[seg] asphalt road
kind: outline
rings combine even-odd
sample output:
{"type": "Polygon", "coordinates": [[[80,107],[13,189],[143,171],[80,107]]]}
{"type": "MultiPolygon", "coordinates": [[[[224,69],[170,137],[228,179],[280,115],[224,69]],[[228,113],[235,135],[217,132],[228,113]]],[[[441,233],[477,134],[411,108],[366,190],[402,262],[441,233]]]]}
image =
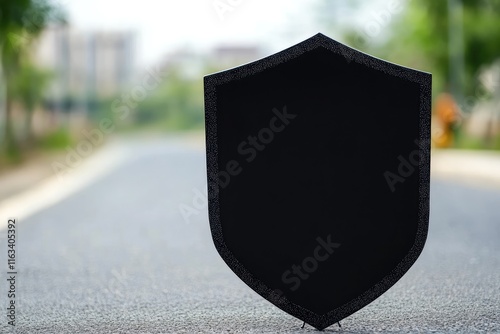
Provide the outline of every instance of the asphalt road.
{"type": "MultiPolygon", "coordinates": [[[[191,205],[196,189],[203,190],[205,183],[205,162],[203,149],[173,141],[155,140],[126,142],[128,158],[122,165],[70,197],[25,219],[19,216],[16,294],[16,327],[7,325],[7,315],[0,316],[3,332],[30,333],[244,333],[304,333],[317,331],[309,325],[301,329],[302,322],[276,308],[248,288],[228,269],[213,247],[205,208],[185,221],[179,210],[179,205],[191,205]]],[[[362,310],[342,321],[342,329],[332,325],[326,332],[359,333],[387,332],[446,333],[500,332],[500,190],[477,187],[433,179],[431,193],[432,202],[429,237],[423,253],[411,270],[388,292],[362,310]]],[[[0,242],[1,280],[0,302],[5,315],[7,305],[6,261],[7,245],[4,231],[0,242]]]]}

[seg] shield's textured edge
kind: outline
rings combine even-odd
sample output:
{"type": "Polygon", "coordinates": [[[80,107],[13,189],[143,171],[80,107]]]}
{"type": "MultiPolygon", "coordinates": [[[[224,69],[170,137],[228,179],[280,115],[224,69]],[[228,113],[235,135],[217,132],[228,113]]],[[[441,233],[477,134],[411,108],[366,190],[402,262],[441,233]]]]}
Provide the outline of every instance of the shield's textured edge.
{"type": "Polygon", "coordinates": [[[221,84],[257,73],[287,61],[318,47],[323,47],[333,52],[344,56],[347,62],[354,61],[394,76],[418,83],[420,87],[420,93],[419,138],[417,138],[422,161],[419,165],[419,219],[416,239],[411,249],[405,258],[382,280],[357,298],[342,306],[323,315],[319,315],[288,301],[277,292],[272,290],[250,274],[233,255],[225,243],[219,218],[219,207],[218,186],[208,184],[209,212],[209,219],[212,236],[216,249],[227,264],[237,275],[241,279],[256,292],[281,309],[296,317],[321,330],[335,323],[352,314],[373,301],[380,296],[398,281],[416,261],[423,249],[427,237],[429,217],[430,165],[430,152],[431,142],[430,133],[431,111],[431,74],[404,67],[378,59],[342,44],[322,34],[318,34],[302,42],[285,50],[257,61],[225,71],[209,75],[204,78],[205,94],[207,169],[208,179],[219,172],[218,163],[216,99],[216,87],[221,84]]]}

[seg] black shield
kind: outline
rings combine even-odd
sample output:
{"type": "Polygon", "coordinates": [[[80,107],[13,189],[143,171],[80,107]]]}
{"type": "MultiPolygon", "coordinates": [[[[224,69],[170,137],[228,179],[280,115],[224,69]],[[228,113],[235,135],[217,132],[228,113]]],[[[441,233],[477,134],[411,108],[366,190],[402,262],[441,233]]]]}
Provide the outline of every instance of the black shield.
{"type": "Polygon", "coordinates": [[[416,260],[423,249],[427,234],[429,209],[430,123],[431,75],[376,59],[319,34],[282,52],[245,65],[205,77],[206,131],[210,227],[216,248],[226,263],[247,285],[276,306],[319,329],[323,329],[360,309],[381,295],[400,279],[416,260]]]}

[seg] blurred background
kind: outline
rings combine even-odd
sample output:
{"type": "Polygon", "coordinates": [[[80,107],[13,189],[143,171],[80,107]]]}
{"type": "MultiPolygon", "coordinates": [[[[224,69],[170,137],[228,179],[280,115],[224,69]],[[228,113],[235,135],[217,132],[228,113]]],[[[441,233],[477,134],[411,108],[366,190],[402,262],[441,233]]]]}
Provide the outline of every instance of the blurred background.
{"type": "Polygon", "coordinates": [[[433,144],[439,148],[500,150],[500,1],[486,0],[411,1],[407,0],[381,1],[299,1],[292,7],[279,0],[269,4],[238,1],[171,2],[146,0],[139,4],[112,0],[106,2],[66,0],[25,0],[21,1],[3,1],[0,6],[0,169],[4,170],[50,151],[64,150],[94,133],[93,146],[100,146],[111,136],[132,132],[164,133],[203,129],[203,108],[202,77],[207,74],[255,60],[322,32],[339,41],[375,56],[398,64],[433,73],[433,144]],[[107,132],[99,128],[100,123],[109,128],[107,132]]]}
{"type": "MultiPolygon", "coordinates": [[[[306,39],[320,32],[342,43],[382,59],[433,74],[431,219],[429,237],[422,257],[393,290],[347,320],[348,327],[369,333],[380,327],[443,332],[454,326],[464,332],[500,330],[500,211],[500,0],[376,0],[372,1],[282,0],[127,1],[119,0],[0,0],[0,237],[0,262],[6,263],[6,222],[9,217],[19,218],[20,269],[23,279],[20,325],[28,332],[75,333],[84,328],[106,328],[111,332],[171,332],[220,332],[222,327],[246,329],[257,325],[255,332],[280,332],[294,321],[263,302],[232,275],[215,252],[208,227],[204,141],[203,76],[262,58],[306,39]]],[[[0,296],[6,296],[6,286],[0,285],[0,296]]]]}

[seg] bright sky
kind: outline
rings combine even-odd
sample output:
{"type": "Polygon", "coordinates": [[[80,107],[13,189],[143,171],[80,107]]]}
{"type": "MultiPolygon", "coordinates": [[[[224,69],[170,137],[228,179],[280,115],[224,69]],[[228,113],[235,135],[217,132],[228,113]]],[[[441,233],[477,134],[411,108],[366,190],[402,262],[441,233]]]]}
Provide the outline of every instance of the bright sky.
{"type": "MultiPolygon", "coordinates": [[[[318,21],[318,11],[313,9],[318,0],[309,1],[305,0],[194,0],[139,0],[135,1],[113,0],[55,0],[67,9],[71,26],[83,31],[108,30],[131,30],[137,33],[138,59],[139,65],[147,66],[156,62],[164,55],[180,47],[188,47],[205,50],[217,45],[255,45],[264,46],[270,52],[275,52],[299,42],[325,29],[318,21]],[[214,4],[218,4],[220,9],[216,10],[214,4]]],[[[340,36],[335,36],[328,32],[330,37],[339,39],[340,36]]],[[[337,17],[341,17],[341,13],[337,12],[337,17]]]]}
{"type": "Polygon", "coordinates": [[[307,22],[307,16],[300,17],[297,9],[305,7],[304,2],[290,6],[290,1],[280,0],[267,1],[261,0],[222,0],[218,1],[208,0],[142,0],[138,1],[108,0],[65,0],[71,24],[81,30],[131,30],[137,33],[139,63],[148,64],[157,60],[164,54],[177,48],[187,46],[206,49],[218,44],[260,44],[264,41],[277,40],[286,33],[285,29],[290,28],[292,20],[297,20],[297,24],[305,30],[302,34],[306,39],[317,32],[312,25],[307,22]],[[219,13],[215,8],[212,3],[221,4],[222,8],[219,13]]]}

